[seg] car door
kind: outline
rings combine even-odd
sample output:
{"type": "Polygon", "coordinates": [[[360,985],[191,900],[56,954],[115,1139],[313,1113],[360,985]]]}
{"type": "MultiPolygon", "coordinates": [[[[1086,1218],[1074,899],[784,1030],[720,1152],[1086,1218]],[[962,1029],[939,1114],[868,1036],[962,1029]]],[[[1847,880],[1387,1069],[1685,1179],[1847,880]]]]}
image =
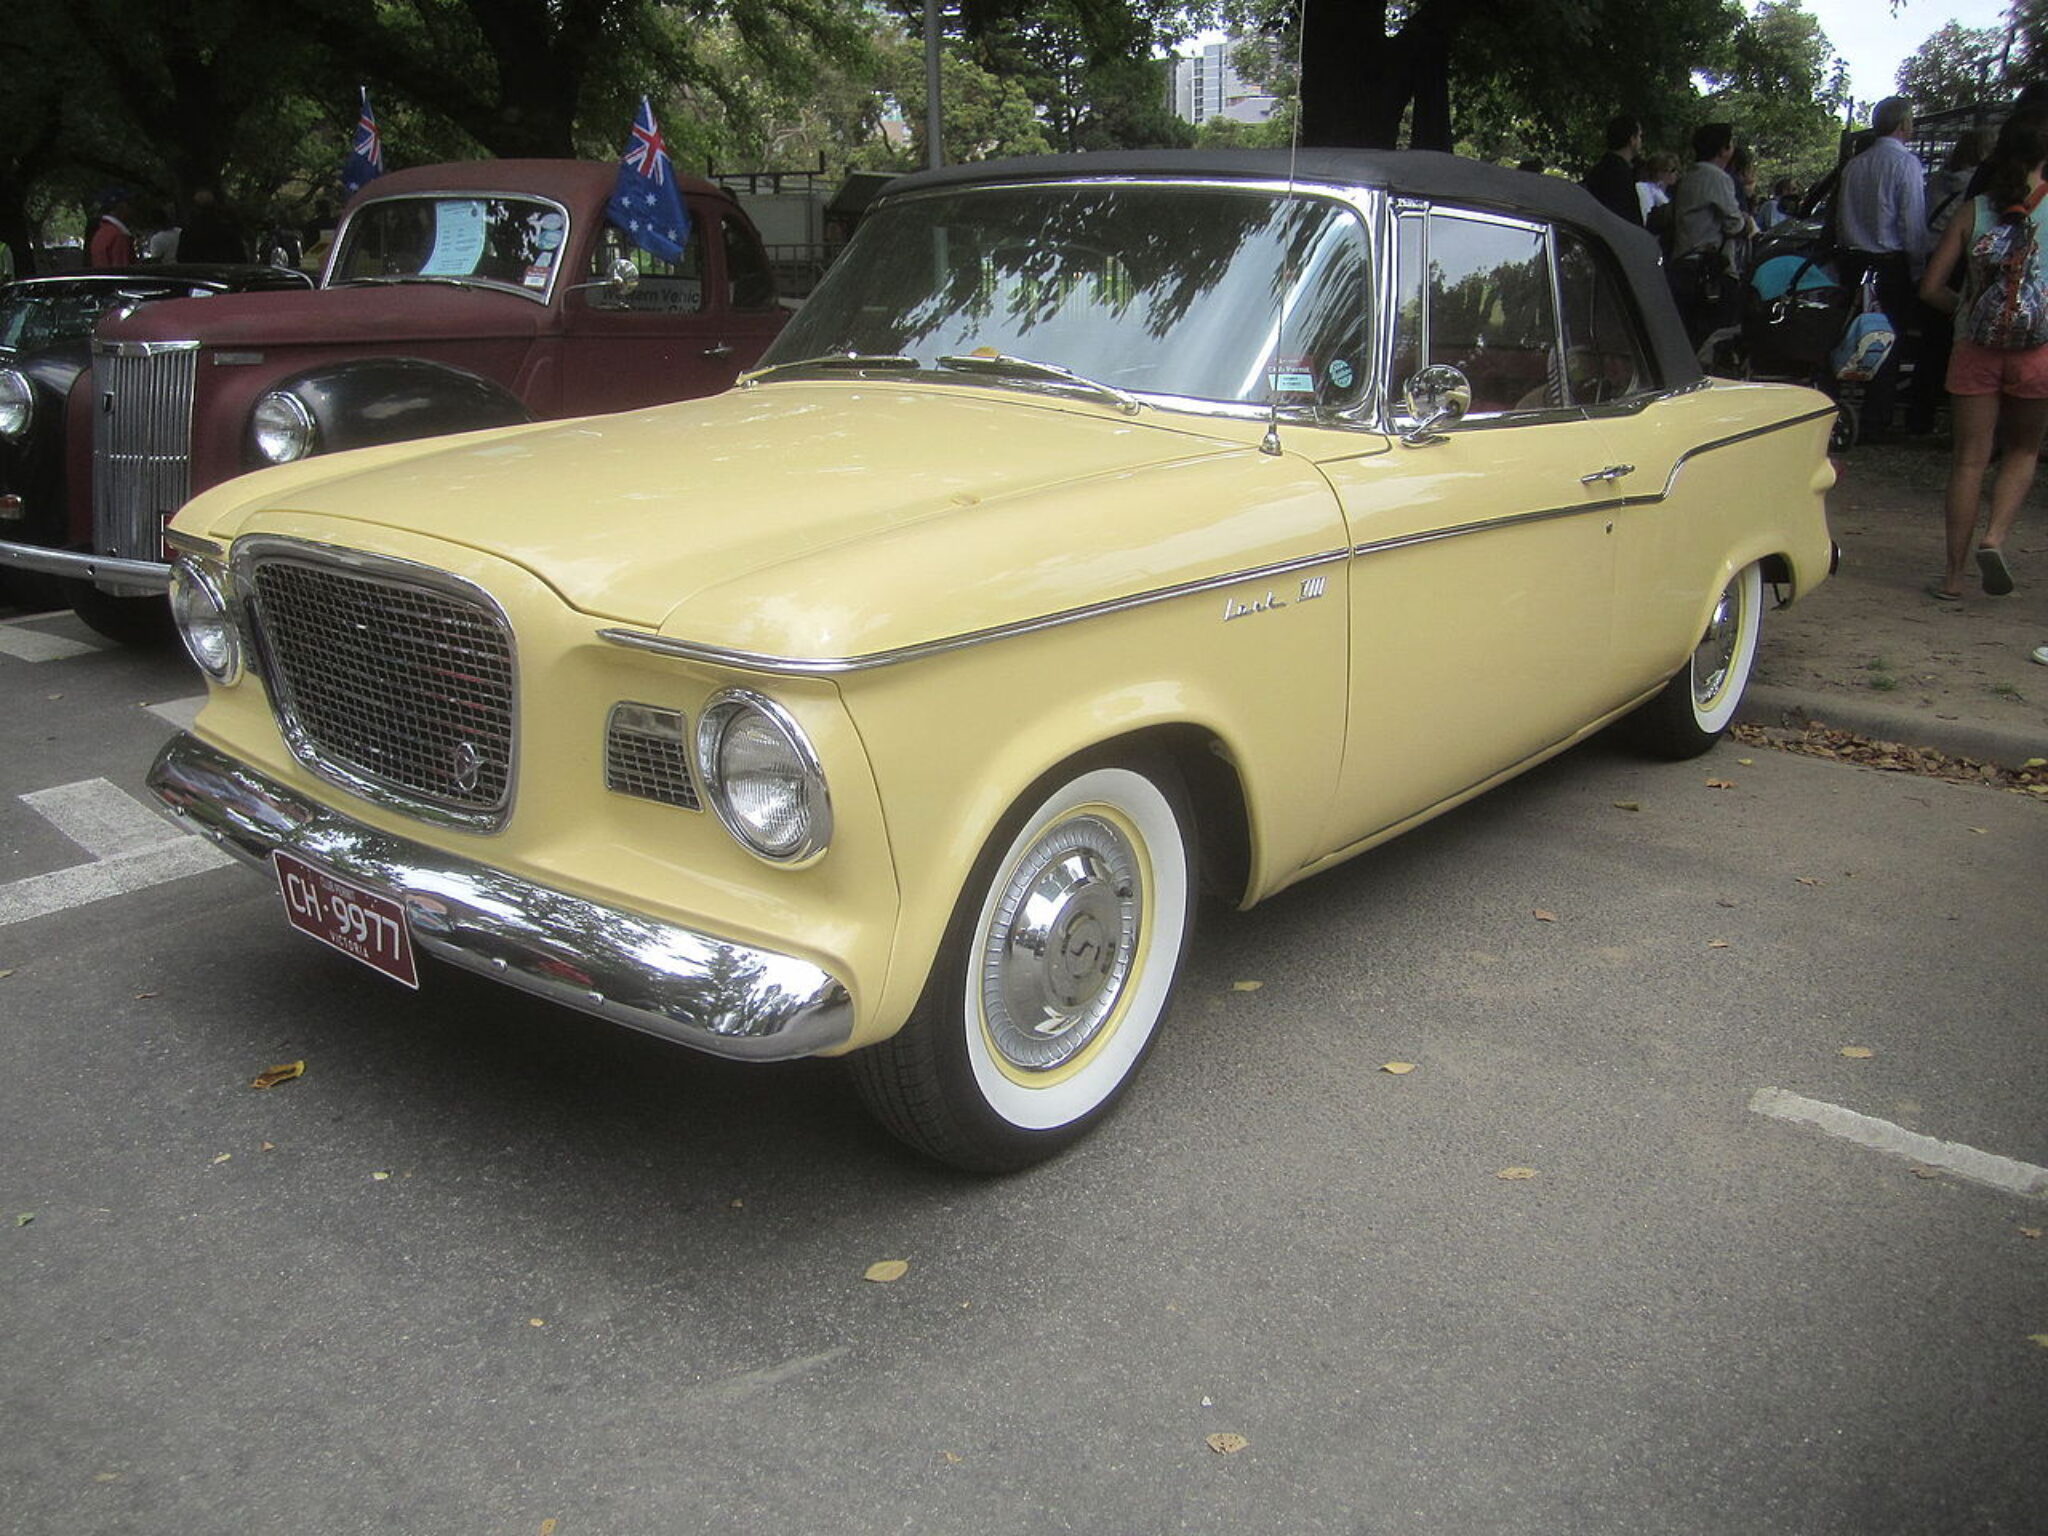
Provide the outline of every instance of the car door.
{"type": "Polygon", "coordinates": [[[720,205],[692,200],[689,238],[678,262],[667,262],[632,246],[610,225],[594,244],[591,269],[564,301],[561,416],[626,409],[720,392],[757,358],[786,317],[776,301],[772,277],[750,227],[720,205]],[[638,280],[624,293],[607,281],[619,261],[631,262],[638,280]]]}
{"type": "Polygon", "coordinates": [[[1570,736],[1612,704],[1615,466],[1604,429],[1567,395],[1550,230],[1544,224],[1474,209],[1403,205],[1392,215],[1392,292],[1382,319],[1383,390],[1396,447],[1324,465],[1343,505],[1349,533],[1350,697],[1346,758],[1325,841],[1334,850],[1356,845],[1497,777],[1570,736]],[[1400,402],[1406,382],[1429,363],[1456,368],[1471,387],[1471,404],[1462,421],[1425,433],[1400,402]]]}

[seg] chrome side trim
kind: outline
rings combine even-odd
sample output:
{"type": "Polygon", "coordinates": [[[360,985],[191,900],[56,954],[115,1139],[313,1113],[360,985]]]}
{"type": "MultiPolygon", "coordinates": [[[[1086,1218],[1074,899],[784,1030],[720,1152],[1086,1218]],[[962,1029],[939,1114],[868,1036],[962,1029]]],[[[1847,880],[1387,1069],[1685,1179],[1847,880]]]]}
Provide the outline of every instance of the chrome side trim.
{"type": "Polygon", "coordinates": [[[774,675],[829,676],[863,672],[1056,628],[1171,600],[1347,560],[1517,525],[1657,504],[1669,498],[1682,468],[1694,457],[1759,437],[1835,416],[1831,407],[1702,443],[1684,451],[1674,461],[1664,486],[1659,491],[1542,509],[1430,530],[1163,588],[932,641],[854,656],[807,658],[743,651],[624,628],[601,629],[599,637],[609,642],[670,657],[774,675]]]}
{"type": "Polygon", "coordinates": [[[776,675],[829,676],[867,671],[1064,626],[1248,582],[1254,582],[1344,560],[1350,551],[1335,549],[1223,576],[1178,584],[1036,618],[994,626],[943,639],[849,657],[801,658],[738,650],[668,637],[644,631],[614,628],[598,631],[607,642],[671,657],[776,675]]]}
{"type": "Polygon", "coordinates": [[[796,1058],[844,1043],[854,1025],[851,994],[840,980],[805,960],[729,941],[624,908],[549,888],[483,864],[369,827],[309,800],[183,732],[162,749],[147,778],[150,787],[176,817],[252,867],[267,869],[270,854],[280,848],[400,901],[418,947],[442,960],[562,1005],[720,1056],[753,1060],[796,1058]]]}

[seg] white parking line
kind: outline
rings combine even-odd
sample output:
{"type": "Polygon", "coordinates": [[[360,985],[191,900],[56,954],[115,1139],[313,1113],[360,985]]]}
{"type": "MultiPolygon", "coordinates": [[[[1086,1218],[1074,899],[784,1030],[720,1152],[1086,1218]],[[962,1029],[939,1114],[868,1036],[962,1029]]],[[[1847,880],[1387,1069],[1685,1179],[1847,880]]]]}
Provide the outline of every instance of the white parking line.
{"type": "Polygon", "coordinates": [[[0,623],[0,652],[26,662],[43,662],[66,659],[109,649],[112,645],[90,643],[26,627],[19,619],[0,623]]]}
{"type": "Polygon", "coordinates": [[[92,857],[94,861],[0,885],[0,928],[213,869],[232,862],[228,856],[195,836],[181,832],[147,806],[104,779],[93,779],[19,797],[92,857]]]}
{"type": "Polygon", "coordinates": [[[190,730],[200,710],[207,701],[207,695],[201,695],[144,706],[153,715],[181,729],[190,730]]]}
{"type": "Polygon", "coordinates": [[[1809,1099],[1777,1088],[1758,1089],[1750,1101],[1751,1110],[1775,1119],[1813,1125],[1822,1132],[1884,1153],[1945,1170],[1962,1178],[2019,1195],[2048,1194],[2048,1169],[1960,1144],[1937,1140],[1827,1102],[1809,1099]]]}

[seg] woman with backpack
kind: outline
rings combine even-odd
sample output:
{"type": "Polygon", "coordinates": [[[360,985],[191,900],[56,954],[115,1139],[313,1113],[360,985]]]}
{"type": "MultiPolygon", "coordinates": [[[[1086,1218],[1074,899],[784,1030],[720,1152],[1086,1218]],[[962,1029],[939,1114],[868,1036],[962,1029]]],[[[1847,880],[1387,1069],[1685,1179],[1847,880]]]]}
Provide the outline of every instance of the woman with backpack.
{"type": "Polygon", "coordinates": [[[2048,109],[2030,108],[2006,120],[1989,160],[1985,189],[1950,221],[1924,272],[1919,295],[1929,306],[1955,315],[1954,342],[1945,381],[1952,400],[1954,447],[1946,500],[1946,568],[1942,581],[1927,590],[1940,601],[1960,601],[1973,550],[1986,594],[2007,595],[2015,585],[2003,548],[2033,480],[2048,422],[2048,190],[2042,171],[2048,160],[2048,109]],[[1981,494],[1995,444],[2002,454],[1992,486],[1989,520],[1978,538],[1981,494]],[[1963,277],[1960,294],[1948,285],[1960,263],[1963,277]]]}

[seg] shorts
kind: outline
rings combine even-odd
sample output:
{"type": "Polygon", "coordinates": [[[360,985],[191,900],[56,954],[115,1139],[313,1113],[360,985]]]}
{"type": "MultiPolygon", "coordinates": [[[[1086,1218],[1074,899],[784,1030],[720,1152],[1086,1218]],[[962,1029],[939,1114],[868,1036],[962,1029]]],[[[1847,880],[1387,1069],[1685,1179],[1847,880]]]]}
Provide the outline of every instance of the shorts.
{"type": "Polygon", "coordinates": [[[2016,352],[1991,349],[1959,337],[1954,342],[1946,377],[1946,388],[1951,395],[1974,396],[2002,395],[2027,399],[2048,399],[2048,345],[2016,352]]]}

